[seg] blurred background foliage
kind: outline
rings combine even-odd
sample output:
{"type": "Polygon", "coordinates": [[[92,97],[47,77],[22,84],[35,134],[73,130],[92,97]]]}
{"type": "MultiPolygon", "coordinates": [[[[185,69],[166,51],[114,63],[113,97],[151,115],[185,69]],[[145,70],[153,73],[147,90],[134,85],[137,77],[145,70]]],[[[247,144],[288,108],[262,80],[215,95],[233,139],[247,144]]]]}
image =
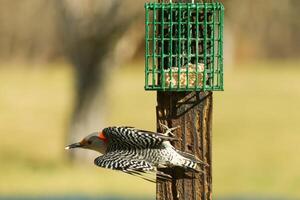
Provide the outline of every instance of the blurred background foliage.
{"type": "MultiPolygon", "coordinates": [[[[70,153],[64,151],[64,144],[75,141],[90,132],[111,125],[129,125],[151,130],[155,130],[155,115],[156,93],[144,91],[143,34],[143,1],[129,0],[52,0],[0,0],[0,132],[1,136],[0,155],[0,196],[65,195],[121,195],[147,197],[154,197],[155,185],[120,173],[94,167],[92,163],[94,156],[82,151],[70,158],[75,162],[68,162],[70,153]]],[[[226,9],[225,24],[225,91],[214,93],[213,152],[213,179],[215,196],[264,196],[289,198],[300,197],[299,121],[300,117],[300,67],[300,24],[298,20],[300,9],[300,0],[223,0],[226,9]]]]}

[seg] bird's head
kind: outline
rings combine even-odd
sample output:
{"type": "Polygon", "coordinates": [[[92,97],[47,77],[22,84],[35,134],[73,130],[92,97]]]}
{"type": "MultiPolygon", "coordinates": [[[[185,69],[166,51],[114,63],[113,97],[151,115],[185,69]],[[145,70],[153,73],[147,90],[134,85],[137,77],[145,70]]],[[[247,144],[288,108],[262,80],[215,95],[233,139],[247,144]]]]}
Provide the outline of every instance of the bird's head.
{"type": "Polygon", "coordinates": [[[65,147],[65,149],[81,148],[93,150],[101,153],[104,154],[106,150],[107,146],[107,139],[103,133],[104,132],[93,132],[84,138],[79,142],[71,144],[65,147]]]}

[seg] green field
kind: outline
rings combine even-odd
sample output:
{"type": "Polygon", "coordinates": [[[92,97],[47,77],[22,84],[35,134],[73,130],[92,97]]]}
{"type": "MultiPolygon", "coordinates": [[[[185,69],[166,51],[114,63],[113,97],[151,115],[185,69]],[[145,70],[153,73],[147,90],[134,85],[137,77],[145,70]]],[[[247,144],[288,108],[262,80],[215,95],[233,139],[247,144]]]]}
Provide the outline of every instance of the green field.
{"type": "MultiPolygon", "coordinates": [[[[246,194],[291,197],[300,197],[300,159],[299,155],[300,131],[300,62],[266,62],[246,66],[232,67],[228,66],[225,72],[225,91],[214,93],[213,140],[213,187],[215,196],[224,196],[246,194]]],[[[133,177],[116,172],[102,169],[95,167],[92,162],[74,166],[66,161],[67,153],[64,149],[64,140],[67,130],[73,102],[73,72],[67,64],[55,64],[43,67],[35,66],[19,66],[15,64],[0,64],[0,134],[1,138],[0,153],[0,195],[12,195],[83,194],[93,195],[98,194],[142,195],[151,196],[155,191],[155,185],[133,177]]],[[[155,92],[146,92],[142,89],[144,84],[143,63],[116,69],[106,80],[107,86],[105,98],[107,99],[107,125],[132,125],[146,129],[154,130],[155,124],[155,92]]]]}

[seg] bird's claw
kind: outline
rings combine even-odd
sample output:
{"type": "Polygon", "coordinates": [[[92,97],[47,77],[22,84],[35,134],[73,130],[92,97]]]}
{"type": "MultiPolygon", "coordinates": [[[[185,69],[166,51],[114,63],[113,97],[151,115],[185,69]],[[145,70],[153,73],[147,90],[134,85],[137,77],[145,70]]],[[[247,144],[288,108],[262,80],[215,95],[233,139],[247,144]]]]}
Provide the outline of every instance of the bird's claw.
{"type": "Polygon", "coordinates": [[[163,130],[164,128],[166,130],[163,134],[167,136],[170,135],[174,137],[176,135],[172,132],[175,130],[181,127],[179,126],[175,126],[177,127],[170,128],[166,125],[160,122],[161,123],[159,123],[163,130]]]}

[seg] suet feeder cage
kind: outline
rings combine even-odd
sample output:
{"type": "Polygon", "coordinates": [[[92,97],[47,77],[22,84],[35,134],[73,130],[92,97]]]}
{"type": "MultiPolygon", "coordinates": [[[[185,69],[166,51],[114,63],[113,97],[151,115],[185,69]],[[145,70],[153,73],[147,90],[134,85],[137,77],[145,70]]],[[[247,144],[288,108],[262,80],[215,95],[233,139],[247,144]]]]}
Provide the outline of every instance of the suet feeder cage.
{"type": "Polygon", "coordinates": [[[145,3],[145,90],[171,91],[214,91],[223,90],[223,32],[224,8],[221,3],[214,2],[210,3],[145,3]]]}

